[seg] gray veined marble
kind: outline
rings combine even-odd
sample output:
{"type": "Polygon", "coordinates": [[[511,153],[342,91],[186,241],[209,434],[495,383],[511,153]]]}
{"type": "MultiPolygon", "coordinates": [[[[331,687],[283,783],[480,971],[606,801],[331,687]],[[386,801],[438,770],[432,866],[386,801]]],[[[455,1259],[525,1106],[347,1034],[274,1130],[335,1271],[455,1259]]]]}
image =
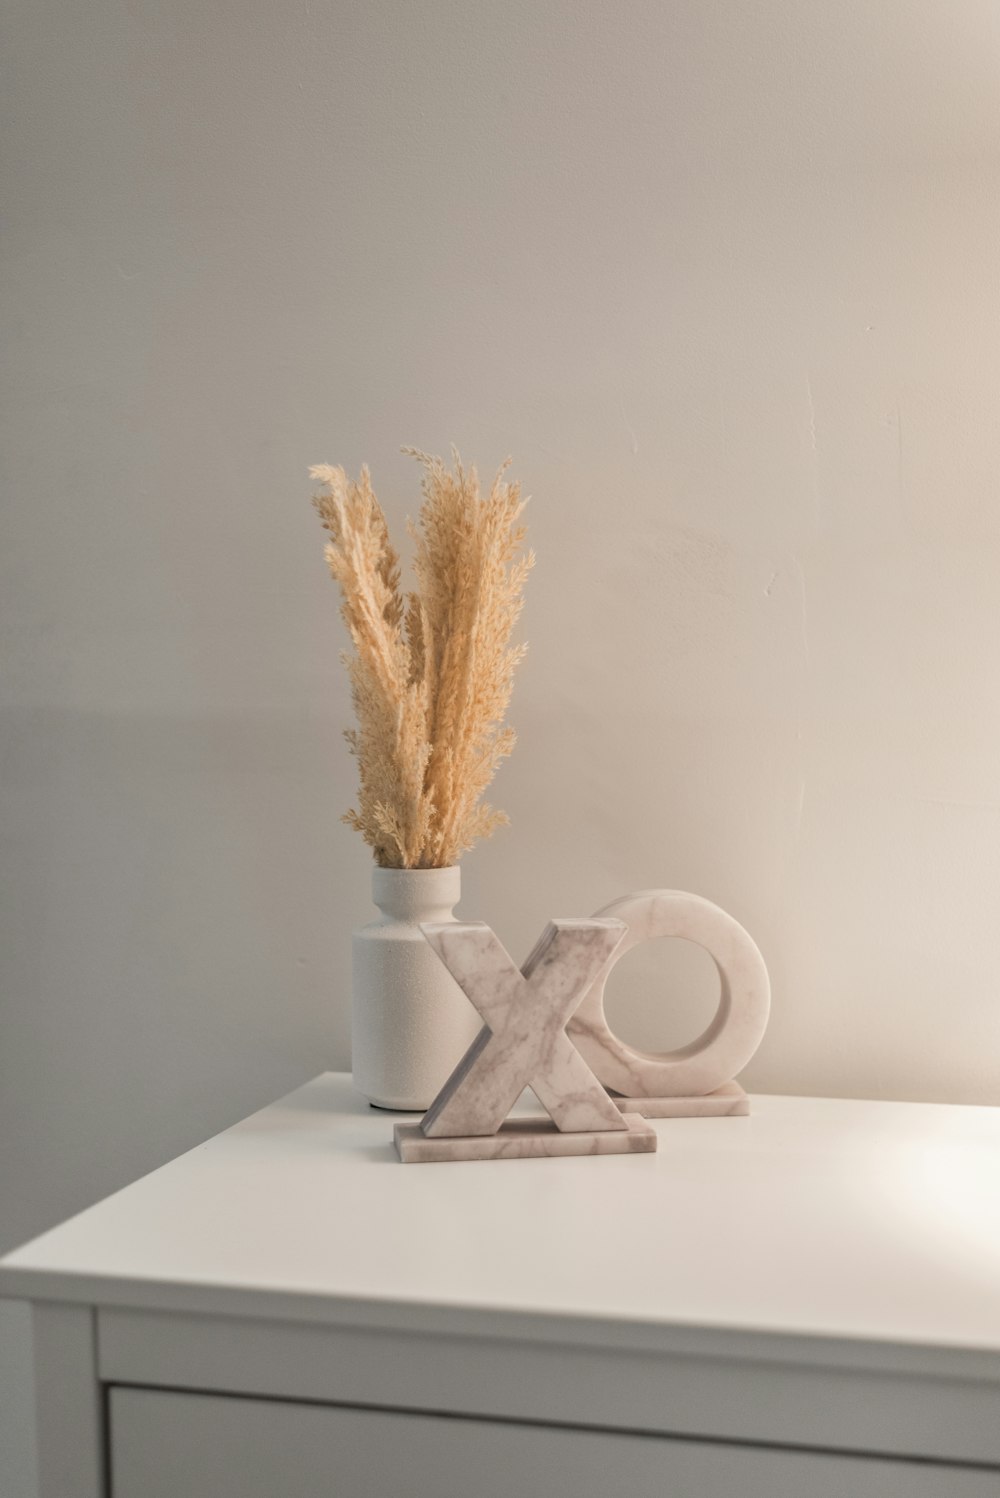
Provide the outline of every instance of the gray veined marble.
{"type": "Polygon", "coordinates": [[[637,1116],[622,1114],[565,1033],[567,1021],[623,936],[624,923],[611,918],[560,919],[549,923],[528,960],[519,970],[491,929],[483,923],[422,925],[425,936],[485,1021],[484,1027],[418,1125],[396,1125],[396,1148],[402,1160],[507,1158],[530,1155],[623,1153],[656,1150],[656,1133],[637,1116]],[[531,1087],[552,1119],[504,1121],[526,1085],[531,1087]]]}
{"type": "Polygon", "coordinates": [[[475,1160],[642,1153],[656,1152],[657,1132],[638,1114],[623,1114],[625,1129],[564,1133],[550,1120],[542,1118],[522,1118],[507,1120],[494,1135],[471,1137],[426,1137],[418,1124],[396,1124],[394,1137],[397,1152],[403,1163],[424,1163],[454,1160],[475,1160]]]}
{"type": "Polygon", "coordinates": [[[656,889],[636,892],[604,907],[597,915],[622,920],[628,929],[568,1022],[568,1034],[598,1078],[646,1116],[697,1116],[722,1111],[749,1112],[743,1093],[743,1106],[723,1109],[719,1102],[696,1108],[693,1101],[715,1095],[733,1079],[754,1054],[765,1032],[770,1008],[770,984],[763,957],[747,931],[725,911],[702,897],[683,891],[656,889]],[[701,1036],[676,1051],[655,1055],[631,1047],[611,1031],[604,1010],[604,989],[615,963],[641,941],[675,936],[701,945],[713,958],[721,981],[718,1011],[701,1036]],[[654,1112],[655,1100],[663,1100],[663,1110],[654,1112]]]}
{"type": "Polygon", "coordinates": [[[565,1025],[626,929],[618,920],[593,918],[551,921],[520,971],[486,923],[422,925],[426,937],[484,1020],[484,1028],[433,1102],[420,1126],[427,1137],[488,1135],[496,1132],[526,1086],[530,1086],[561,1131],[623,1129],[622,1116],[565,1033],[565,1025]]]}
{"type": "Polygon", "coordinates": [[[614,1101],[624,1114],[637,1114],[644,1118],[672,1118],[746,1116],[750,1113],[749,1099],[744,1089],[734,1080],[702,1096],[649,1097],[635,1096],[627,1097],[615,1096],[614,1101]]]}

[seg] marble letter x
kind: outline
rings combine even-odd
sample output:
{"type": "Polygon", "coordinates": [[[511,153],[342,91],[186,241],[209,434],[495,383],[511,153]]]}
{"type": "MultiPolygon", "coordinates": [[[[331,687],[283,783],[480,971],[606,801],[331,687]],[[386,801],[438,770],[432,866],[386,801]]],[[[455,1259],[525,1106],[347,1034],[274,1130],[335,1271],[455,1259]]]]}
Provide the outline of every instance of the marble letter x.
{"type": "Polygon", "coordinates": [[[628,928],[613,918],[555,919],[547,927],[520,971],[486,923],[423,923],[424,935],[485,1021],[485,1026],[429,1108],[420,1125],[425,1136],[438,1138],[495,1135],[525,1086],[530,1086],[561,1132],[620,1130],[627,1127],[624,1118],[566,1034],[565,1025],[628,928]]]}

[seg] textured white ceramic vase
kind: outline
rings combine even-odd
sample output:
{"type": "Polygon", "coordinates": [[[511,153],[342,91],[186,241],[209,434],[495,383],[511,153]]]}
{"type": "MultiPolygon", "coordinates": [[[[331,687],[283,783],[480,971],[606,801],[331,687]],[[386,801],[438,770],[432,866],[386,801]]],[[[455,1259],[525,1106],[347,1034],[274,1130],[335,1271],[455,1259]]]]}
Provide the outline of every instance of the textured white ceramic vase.
{"type": "Polygon", "coordinates": [[[354,1085],[372,1104],[391,1109],[426,1110],[482,1027],[481,1018],[420,930],[420,923],[451,922],[460,894],[460,867],[414,870],[375,868],[373,872],[373,899],[381,916],[354,934],[352,1056],[354,1085]]]}

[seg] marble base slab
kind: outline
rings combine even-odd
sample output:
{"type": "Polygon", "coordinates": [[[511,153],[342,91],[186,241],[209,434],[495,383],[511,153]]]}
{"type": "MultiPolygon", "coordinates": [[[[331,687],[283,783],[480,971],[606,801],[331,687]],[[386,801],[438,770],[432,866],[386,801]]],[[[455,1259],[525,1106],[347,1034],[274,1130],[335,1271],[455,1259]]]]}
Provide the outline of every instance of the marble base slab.
{"type": "Polygon", "coordinates": [[[734,1080],[703,1096],[675,1097],[621,1097],[613,1096],[613,1100],[626,1115],[638,1114],[646,1119],[657,1118],[707,1117],[724,1116],[747,1116],[750,1112],[749,1099],[743,1088],[734,1080]]]}
{"type": "Polygon", "coordinates": [[[427,1137],[419,1124],[395,1124],[394,1143],[400,1160],[405,1163],[590,1155],[604,1155],[655,1152],[657,1148],[657,1131],[636,1113],[624,1113],[625,1129],[582,1132],[563,1132],[549,1119],[541,1117],[508,1119],[494,1135],[459,1137],[427,1137]]]}

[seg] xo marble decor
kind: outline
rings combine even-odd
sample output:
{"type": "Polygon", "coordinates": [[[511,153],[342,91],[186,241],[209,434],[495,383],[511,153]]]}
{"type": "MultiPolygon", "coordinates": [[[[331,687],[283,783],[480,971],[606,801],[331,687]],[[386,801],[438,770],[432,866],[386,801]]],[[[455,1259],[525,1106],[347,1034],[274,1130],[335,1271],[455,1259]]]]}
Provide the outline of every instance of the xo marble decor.
{"type": "Polygon", "coordinates": [[[396,1150],[404,1162],[558,1155],[650,1152],[656,1149],[656,1132],[637,1115],[621,1112],[566,1035],[566,1023],[626,932],[618,919],[596,917],[589,920],[565,919],[550,922],[524,966],[519,970],[490,928],[483,923],[426,923],[422,928],[427,940],[486,1023],[418,1125],[398,1124],[395,1129],[396,1150]],[[503,1121],[526,1086],[530,1086],[552,1118],[503,1121]]]}
{"type": "Polygon", "coordinates": [[[566,1026],[573,1043],[622,1108],[649,1117],[709,1116],[750,1112],[744,1090],[733,1080],[754,1054],[765,1032],[770,1008],[770,987],[767,971],[759,949],[742,926],[718,906],[692,893],[651,889],[620,898],[598,912],[598,917],[622,920],[629,930],[613,951],[566,1026]],[[707,950],[716,964],[721,984],[719,1009],[704,1033],[678,1051],[655,1055],[629,1047],[609,1027],[604,1010],[604,991],[609,976],[619,957],[642,941],[668,936],[689,939],[707,950]]]}
{"type": "Polygon", "coordinates": [[[661,1118],[744,1116],[749,1114],[749,1100],[745,1091],[737,1082],[732,1081],[702,1096],[666,1097],[625,1097],[613,1094],[613,1100],[624,1113],[635,1113],[646,1118],[661,1118]]]}
{"type": "Polygon", "coordinates": [[[511,1119],[504,1123],[496,1134],[485,1136],[427,1138],[417,1124],[397,1124],[395,1130],[395,1146],[403,1163],[425,1163],[455,1160],[483,1160],[656,1152],[657,1134],[639,1114],[623,1114],[626,1131],[561,1132],[552,1121],[539,1118],[511,1119]]]}

